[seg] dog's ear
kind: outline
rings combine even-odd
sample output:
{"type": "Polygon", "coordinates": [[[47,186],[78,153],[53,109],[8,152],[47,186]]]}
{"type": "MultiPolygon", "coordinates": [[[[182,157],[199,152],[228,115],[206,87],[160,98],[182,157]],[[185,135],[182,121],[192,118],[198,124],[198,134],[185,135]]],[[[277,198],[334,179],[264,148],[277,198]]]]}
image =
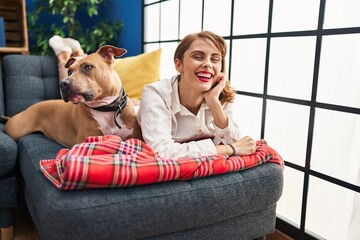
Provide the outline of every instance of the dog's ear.
{"type": "Polygon", "coordinates": [[[114,59],[113,57],[115,56],[119,57],[123,55],[127,52],[127,50],[122,48],[118,48],[110,45],[105,45],[98,49],[97,53],[98,53],[110,63],[113,63],[114,59]]]}
{"type": "Polygon", "coordinates": [[[76,60],[76,59],[72,57],[66,62],[65,67],[65,68],[69,68],[76,60]]]}

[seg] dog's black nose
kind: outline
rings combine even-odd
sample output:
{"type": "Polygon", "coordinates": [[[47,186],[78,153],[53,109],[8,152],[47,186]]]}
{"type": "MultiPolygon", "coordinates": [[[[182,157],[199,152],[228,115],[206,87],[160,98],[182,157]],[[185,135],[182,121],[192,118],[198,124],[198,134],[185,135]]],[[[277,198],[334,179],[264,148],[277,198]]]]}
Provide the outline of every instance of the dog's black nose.
{"type": "Polygon", "coordinates": [[[69,89],[71,85],[71,81],[67,78],[64,79],[59,82],[60,88],[60,89],[65,90],[69,89]]]}

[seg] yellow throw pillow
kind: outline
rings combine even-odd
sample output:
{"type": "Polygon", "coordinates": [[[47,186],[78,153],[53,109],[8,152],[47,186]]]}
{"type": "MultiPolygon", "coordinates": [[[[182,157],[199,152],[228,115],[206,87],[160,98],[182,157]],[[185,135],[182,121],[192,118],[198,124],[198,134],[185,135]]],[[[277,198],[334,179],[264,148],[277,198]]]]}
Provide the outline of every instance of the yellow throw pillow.
{"type": "Polygon", "coordinates": [[[159,80],[159,71],[160,61],[161,49],[159,49],[154,51],[134,56],[123,58],[115,59],[114,68],[120,77],[121,80],[126,92],[130,98],[134,98],[141,99],[142,90],[145,85],[153,82],[159,80]]]}

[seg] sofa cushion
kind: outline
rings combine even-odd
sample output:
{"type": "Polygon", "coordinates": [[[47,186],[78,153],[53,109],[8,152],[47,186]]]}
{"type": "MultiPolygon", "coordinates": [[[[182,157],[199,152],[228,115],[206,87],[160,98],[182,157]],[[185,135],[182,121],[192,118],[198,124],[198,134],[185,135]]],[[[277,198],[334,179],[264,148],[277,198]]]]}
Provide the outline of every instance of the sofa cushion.
{"type": "Polygon", "coordinates": [[[160,63],[161,49],[159,49],[154,51],[130,57],[116,59],[114,66],[115,71],[119,74],[124,87],[127,93],[130,98],[134,98],[141,99],[142,90],[144,85],[159,80],[159,67],[160,63]]]}
{"type": "Polygon", "coordinates": [[[225,223],[231,220],[244,217],[248,222],[259,221],[253,217],[260,217],[269,218],[266,224],[250,228],[244,222],[244,228],[234,230],[240,232],[244,238],[254,238],[265,235],[272,231],[275,223],[275,207],[282,191],[282,171],[278,164],[268,163],[245,171],[187,181],[176,181],[135,187],[86,190],[79,190],[64,192],[57,189],[42,174],[39,169],[39,161],[43,159],[52,159],[62,147],[62,146],[48,139],[43,134],[33,134],[24,137],[18,141],[20,169],[25,181],[25,196],[33,218],[43,239],[99,239],[99,235],[104,239],[111,239],[116,236],[120,239],[130,239],[164,235],[176,232],[190,231],[195,228],[208,226],[219,223],[225,223]]]}
{"type": "Polygon", "coordinates": [[[6,115],[12,116],[33,104],[40,101],[50,99],[56,99],[60,98],[59,84],[57,61],[56,57],[12,55],[6,55],[3,60],[3,73],[6,80],[4,83],[4,93],[6,97],[5,102],[6,115]]]}

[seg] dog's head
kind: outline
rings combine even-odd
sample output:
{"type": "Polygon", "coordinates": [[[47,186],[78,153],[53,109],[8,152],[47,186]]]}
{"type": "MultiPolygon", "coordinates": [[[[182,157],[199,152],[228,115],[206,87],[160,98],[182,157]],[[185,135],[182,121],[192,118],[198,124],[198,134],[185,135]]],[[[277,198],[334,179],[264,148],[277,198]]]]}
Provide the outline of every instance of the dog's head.
{"type": "Polygon", "coordinates": [[[100,100],[104,98],[118,95],[121,89],[121,81],[117,73],[113,70],[114,56],[120,57],[127,52],[125,49],[116,47],[109,45],[104,45],[96,51],[97,52],[83,57],[71,57],[64,66],[68,69],[68,77],[60,81],[60,90],[62,98],[65,102],[69,101],[76,104],[82,102],[88,102],[100,100]]]}

